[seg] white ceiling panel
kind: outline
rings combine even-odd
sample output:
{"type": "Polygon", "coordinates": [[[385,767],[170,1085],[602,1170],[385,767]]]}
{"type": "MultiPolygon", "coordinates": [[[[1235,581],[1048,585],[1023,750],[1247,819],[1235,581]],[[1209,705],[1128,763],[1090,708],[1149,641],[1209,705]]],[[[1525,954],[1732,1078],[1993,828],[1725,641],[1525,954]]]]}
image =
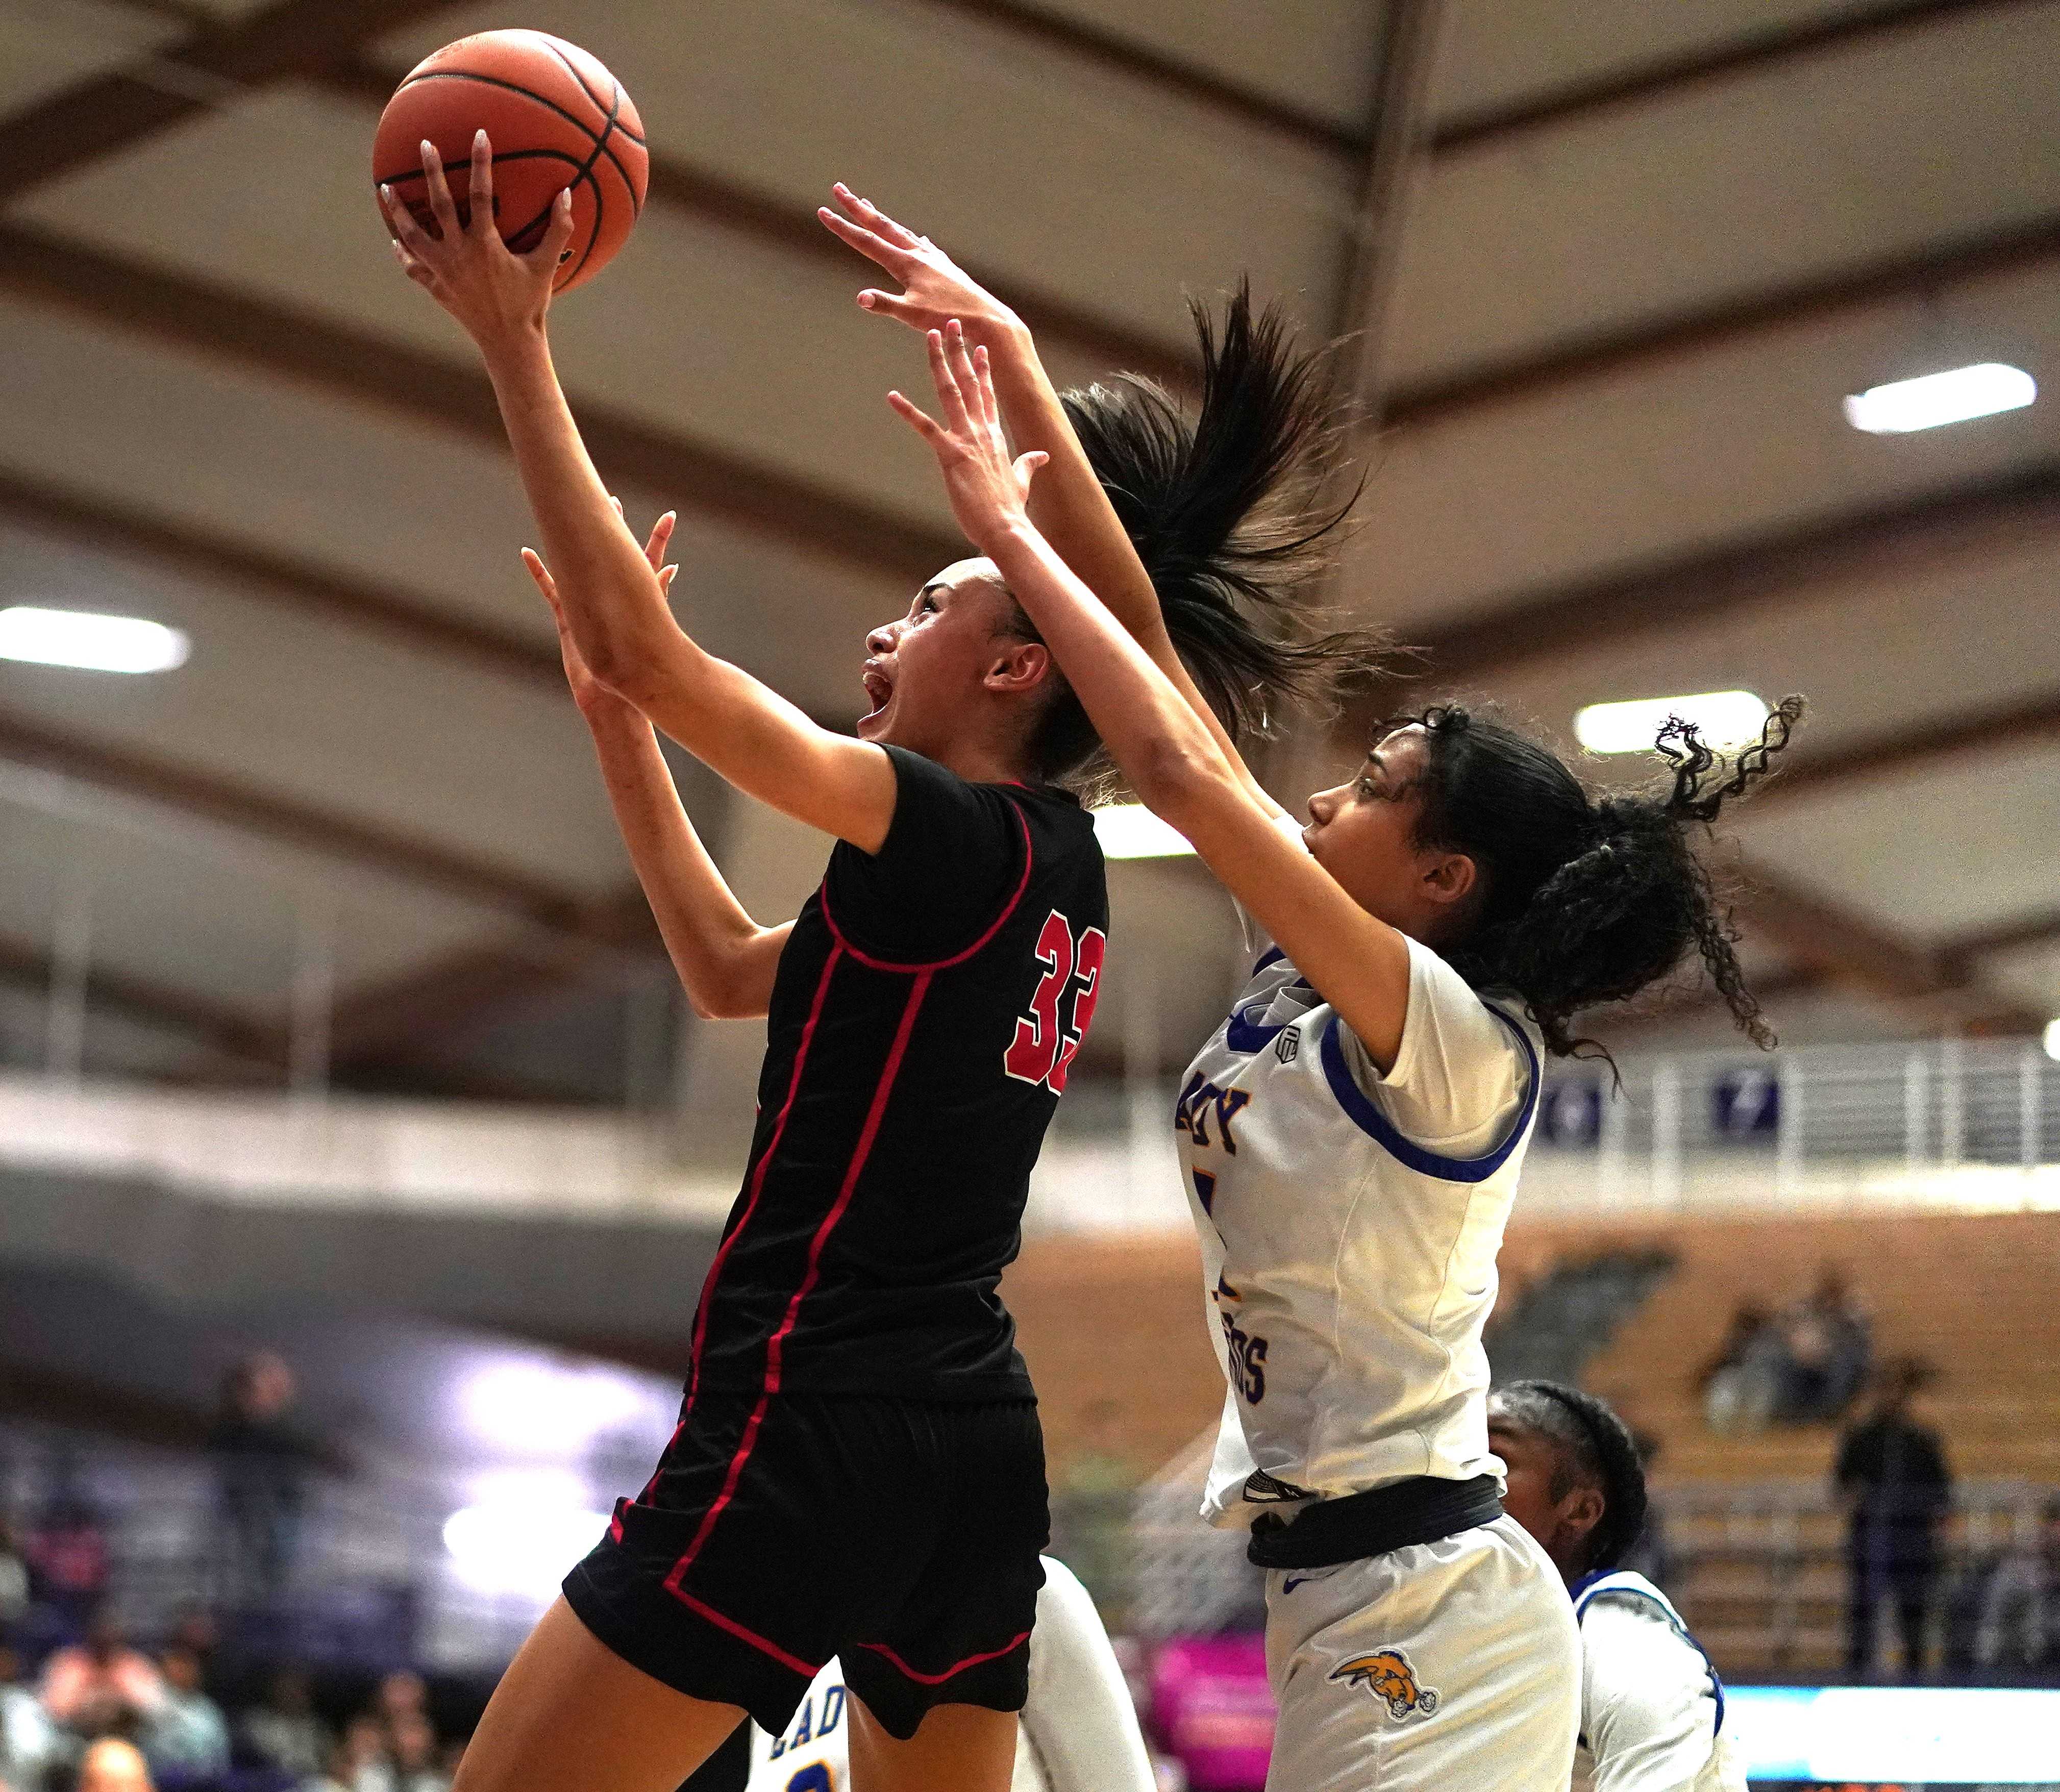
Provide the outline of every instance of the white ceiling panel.
{"type": "Polygon", "coordinates": [[[0,0],[0,115],[22,110],[76,83],[138,62],[184,34],[178,20],[98,0],[0,0]]]}
{"type": "Polygon", "coordinates": [[[1392,377],[1403,381],[1497,361],[1529,349],[1921,246],[2050,214],[2060,204],[2060,156],[2054,152],[2051,70],[2060,65],[2060,10],[2022,6],[1791,61],[1631,108],[1616,108],[1435,160],[1415,197],[1403,248],[1389,353],[1392,377]]]}
{"type": "Polygon", "coordinates": [[[2060,377],[2060,265],[1977,281],[1941,295],[1932,305],[1888,305],[1759,333],[1395,433],[1376,449],[1347,580],[1355,602],[1405,628],[1461,613],[1487,600],[1957,485],[2060,450],[2060,405],[2050,398],[2010,414],[1907,436],[1864,436],[1843,421],[1839,398],[1882,381],[1974,360],[1999,357],[2030,368],[2050,392],[2060,377]]]}
{"type": "Polygon", "coordinates": [[[0,589],[15,601],[68,599],[79,606],[145,615],[190,634],[192,657],[177,671],[138,677],[0,662],[0,708],[126,749],[265,788],[278,795],[368,820],[598,894],[617,888],[629,874],[576,711],[544,686],[487,675],[401,645],[389,637],[70,549],[56,549],[18,530],[1,533],[0,589]]]}
{"type": "MultiPolygon", "coordinates": [[[[1491,680],[1494,695],[1568,742],[1574,712],[1589,703],[1736,688],[1755,690],[1770,700],[1794,690],[1806,694],[1811,707],[1799,740],[1804,753],[1962,714],[2003,708],[2031,696],[2060,691],[2060,537],[1961,556],[1893,582],[1857,581],[1639,635],[1621,646],[1605,641],[1491,680]]],[[[1631,755],[1594,762],[1597,775],[1632,776],[1651,763],[1631,755]]],[[[2055,865],[2054,896],[2060,901],[2060,865],[2055,865]]]]}
{"type": "Polygon", "coordinates": [[[1542,95],[1824,18],[1863,14],[1875,10],[1878,0],[1586,0],[1575,6],[1552,0],[1450,0],[1446,6],[1429,104],[1436,123],[1504,109],[1542,95]]]}
{"type": "Polygon", "coordinates": [[[1796,797],[1758,812],[1749,803],[1740,812],[1736,829],[1755,859],[1830,900],[1854,904],[1890,926],[1918,939],[1938,939],[2052,905],[2056,892],[2053,843],[2060,838],[2060,744],[2042,748],[1958,755],[1934,768],[1796,797]]]}
{"type": "MultiPolygon", "coordinates": [[[[1316,315],[1328,301],[1357,175],[1326,152],[1299,145],[920,0],[763,0],[746,7],[704,0],[664,8],[619,6],[613,0],[546,0],[523,19],[581,43],[605,60],[634,97],[657,150],[810,209],[840,177],[962,255],[1044,291],[1056,291],[1179,346],[1187,339],[1181,290],[1216,291],[1248,269],[1258,291],[1293,294],[1311,286],[1316,315]]],[[[484,8],[450,14],[389,46],[400,67],[458,33],[505,23],[505,13],[484,8]]]]}

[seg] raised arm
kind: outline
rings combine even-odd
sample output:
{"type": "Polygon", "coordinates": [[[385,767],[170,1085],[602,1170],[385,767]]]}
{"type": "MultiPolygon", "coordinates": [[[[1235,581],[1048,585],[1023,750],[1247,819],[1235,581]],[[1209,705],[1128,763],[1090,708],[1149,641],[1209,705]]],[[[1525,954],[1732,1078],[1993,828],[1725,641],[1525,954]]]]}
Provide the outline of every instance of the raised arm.
{"type": "Polygon", "coordinates": [[[1349,1024],[1378,1068],[1390,1068],[1399,1050],[1407,1007],[1411,966],[1405,937],[1365,911],[1277,825],[1277,816],[1252,796],[1232,760],[1168,679],[1059,557],[1029,520],[1023,501],[1044,457],[1035,451],[1012,461],[982,349],[968,353],[960,330],[928,333],[931,365],[944,421],[936,422],[897,392],[889,400],[935,451],[955,514],[968,536],[994,561],[1017,601],[1036,623],[1121,769],[1144,803],[1188,838],[1220,880],[1256,917],[1349,1024]]]}
{"type": "MultiPolygon", "coordinates": [[[[570,633],[553,577],[535,553],[524,549],[525,565],[553,609],[571,695],[588,725],[618,827],[678,976],[696,1012],[705,1019],[754,1018],[766,1014],[780,953],[793,924],[762,926],[739,903],[686,815],[650,724],[635,706],[593,678],[570,633]]],[[[653,531],[646,553],[664,589],[677,569],[662,563],[674,521],[669,513],[653,531]]]]}
{"type": "Polygon", "coordinates": [[[929,239],[915,233],[840,183],[832,190],[849,218],[824,207],[817,214],[831,232],[903,284],[900,295],[871,288],[858,295],[860,306],[927,333],[957,319],[971,346],[984,349],[1002,421],[1017,451],[1041,453],[1047,459],[1028,499],[1028,517],[1060,558],[1096,595],[1194,710],[1254,800],[1276,817],[1285,814],[1244,765],[1231,736],[1203,697],[1168,635],[1157,592],[1080,442],[1026,327],[1013,312],[974,281],[929,239]]]}
{"type": "Polygon", "coordinates": [[[885,840],[897,790],[891,763],[881,748],[826,731],[747,672],[705,652],[677,625],[653,569],[615,512],[581,438],[553,367],[545,326],[553,273],[571,229],[569,194],[561,195],[545,239],[530,255],[516,257],[504,245],[493,222],[491,147],[483,130],[473,146],[469,221],[461,226],[437,151],[425,142],[423,160],[437,233],[433,236],[389,190],[381,193],[403,269],[459,321],[482,353],[529,500],[557,582],[567,629],[590,672],[736,787],[792,816],[874,852],[885,840]]]}

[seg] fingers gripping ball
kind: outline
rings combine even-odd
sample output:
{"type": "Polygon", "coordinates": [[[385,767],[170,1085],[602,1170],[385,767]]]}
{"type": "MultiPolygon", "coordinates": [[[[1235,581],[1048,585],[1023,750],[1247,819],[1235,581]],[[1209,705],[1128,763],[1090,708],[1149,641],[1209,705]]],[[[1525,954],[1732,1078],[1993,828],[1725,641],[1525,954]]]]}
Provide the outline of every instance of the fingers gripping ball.
{"type": "Polygon", "coordinates": [[[560,293],[591,278],[621,248],[641,212],[647,191],[649,159],[641,118],[629,97],[599,60],[573,44],[541,31],[510,29],[465,37],[435,52],[406,76],[381,114],[373,149],[374,188],[386,183],[427,231],[436,233],[422,167],[421,142],[433,142],[444,161],[461,222],[469,220],[469,160],[475,133],[485,129],[493,145],[495,218],[503,239],[519,254],[535,249],[549,229],[553,202],[568,186],[573,192],[573,233],[553,285],[560,293]]]}

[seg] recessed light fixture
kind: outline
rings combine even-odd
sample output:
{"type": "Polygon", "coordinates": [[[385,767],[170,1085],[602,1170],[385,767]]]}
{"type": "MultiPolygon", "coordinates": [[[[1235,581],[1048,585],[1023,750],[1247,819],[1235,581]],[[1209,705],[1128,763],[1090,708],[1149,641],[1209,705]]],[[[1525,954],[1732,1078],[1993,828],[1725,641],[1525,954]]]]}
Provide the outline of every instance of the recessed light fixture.
{"type": "Polygon", "coordinates": [[[1178,832],[1140,804],[1119,804],[1101,808],[1094,813],[1094,827],[1104,856],[1111,860],[1152,858],[1192,855],[1195,848],[1178,832]]]}
{"type": "Polygon", "coordinates": [[[1842,400],[1845,415],[1854,428],[1869,433],[1910,433],[2029,406],[2036,397],[2037,386],[2029,373],[2003,363],[1986,362],[1878,386],[1842,400]]]}
{"type": "Polygon", "coordinates": [[[2060,1016],[2048,1021],[2044,1031],[2043,1040],[2044,1049],[2048,1057],[2060,1062],[2060,1016]]]}
{"type": "Polygon", "coordinates": [[[1706,744],[1723,750],[1756,742],[1769,714],[1768,705],[1757,695],[1741,689],[1594,704],[1579,710],[1575,718],[1575,731],[1582,746],[1591,752],[1609,754],[1652,751],[1658,733],[1671,716],[1695,725],[1706,744]]]}
{"type": "Polygon", "coordinates": [[[191,643],[184,633],[145,619],[116,615],[18,605],[0,610],[0,658],[81,669],[138,674],[174,669],[186,661],[191,643]]]}

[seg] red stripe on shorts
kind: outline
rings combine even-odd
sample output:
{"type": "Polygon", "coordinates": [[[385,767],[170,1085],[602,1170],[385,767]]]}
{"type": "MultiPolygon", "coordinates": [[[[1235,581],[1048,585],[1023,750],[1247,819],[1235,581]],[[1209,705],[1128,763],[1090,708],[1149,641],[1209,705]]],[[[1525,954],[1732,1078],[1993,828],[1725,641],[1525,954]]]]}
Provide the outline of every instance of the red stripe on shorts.
{"type": "Polygon", "coordinates": [[[926,1674],[912,1668],[886,1644],[868,1642],[860,1646],[883,1656],[905,1677],[924,1685],[937,1686],[972,1666],[1008,1655],[1027,1642],[1032,1632],[1026,1630],[1001,1648],[968,1657],[939,1674],[926,1674]]]}

